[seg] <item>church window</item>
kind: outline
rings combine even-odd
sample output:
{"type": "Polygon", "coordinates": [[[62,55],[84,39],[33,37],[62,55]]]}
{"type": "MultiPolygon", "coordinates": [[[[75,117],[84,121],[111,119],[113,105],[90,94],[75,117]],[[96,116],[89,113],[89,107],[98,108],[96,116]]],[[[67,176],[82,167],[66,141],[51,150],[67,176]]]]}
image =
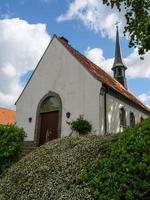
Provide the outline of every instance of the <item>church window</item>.
{"type": "Polygon", "coordinates": [[[118,70],[118,76],[122,76],[122,71],[120,67],[118,70]]]}
{"type": "Polygon", "coordinates": [[[140,121],[142,122],[144,119],[141,115],[140,121]]]}
{"type": "Polygon", "coordinates": [[[124,107],[120,108],[119,114],[120,120],[120,126],[123,126],[121,127],[126,128],[126,113],[124,108],[122,108],[124,107]]]}
{"type": "Polygon", "coordinates": [[[130,115],[130,127],[134,127],[135,125],[135,117],[133,112],[131,112],[130,115]]]}
{"type": "Polygon", "coordinates": [[[59,110],[59,103],[58,99],[52,96],[47,98],[42,102],[40,109],[40,113],[51,112],[51,111],[55,111],[59,110]]]}
{"type": "Polygon", "coordinates": [[[117,77],[117,69],[115,69],[114,72],[114,77],[117,77]]]}

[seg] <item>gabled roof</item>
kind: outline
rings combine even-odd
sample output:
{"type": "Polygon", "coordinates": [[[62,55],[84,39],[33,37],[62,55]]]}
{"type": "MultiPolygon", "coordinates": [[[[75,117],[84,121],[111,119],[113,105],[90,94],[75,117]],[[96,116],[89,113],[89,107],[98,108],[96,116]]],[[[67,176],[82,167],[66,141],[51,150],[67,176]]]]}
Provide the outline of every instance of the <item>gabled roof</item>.
{"type": "Polygon", "coordinates": [[[99,67],[87,58],[75,49],[69,44],[68,43],[63,37],[60,37],[56,36],[56,37],[67,50],[83,65],[96,79],[100,81],[104,84],[108,86],[114,90],[130,100],[130,101],[139,106],[150,113],[150,108],[145,105],[134,95],[130,92],[121,84],[115,79],[112,77],[99,67]]]}
{"type": "Polygon", "coordinates": [[[15,124],[16,120],[16,111],[4,108],[0,108],[0,125],[15,124]]]}
{"type": "Polygon", "coordinates": [[[135,104],[139,106],[146,111],[148,111],[150,114],[150,108],[145,105],[134,95],[121,85],[117,80],[112,77],[99,67],[75,49],[69,44],[67,39],[54,35],[51,40],[43,55],[42,56],[33,72],[27,83],[22,92],[18,98],[15,104],[16,104],[22,95],[25,89],[30,81],[38,66],[45,54],[47,50],[50,46],[54,38],[58,38],[57,39],[72,55],[88,70],[95,78],[108,86],[135,104]]]}

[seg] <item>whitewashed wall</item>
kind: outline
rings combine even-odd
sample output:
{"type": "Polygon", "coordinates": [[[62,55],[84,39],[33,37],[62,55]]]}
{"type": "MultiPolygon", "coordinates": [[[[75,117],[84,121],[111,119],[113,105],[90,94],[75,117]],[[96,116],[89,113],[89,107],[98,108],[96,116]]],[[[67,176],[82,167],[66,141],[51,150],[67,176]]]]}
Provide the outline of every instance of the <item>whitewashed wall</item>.
{"type": "Polygon", "coordinates": [[[20,98],[16,105],[17,119],[17,125],[24,128],[27,135],[26,141],[33,141],[34,139],[35,128],[36,118],[36,113],[39,102],[49,91],[53,91],[59,95],[62,101],[62,119],[61,136],[65,136],[70,134],[70,129],[66,122],[66,112],[71,112],[71,119],[75,119],[81,114],[83,114],[87,120],[88,120],[92,123],[93,127],[97,134],[100,132],[100,128],[99,117],[100,113],[99,106],[99,91],[101,87],[101,82],[97,81],[64,47],[56,38],[54,38],[41,61],[31,79],[20,98]],[[32,117],[32,121],[30,124],[27,118],[32,117]]]}
{"type": "Polygon", "coordinates": [[[135,117],[135,120],[136,124],[140,122],[140,118],[142,117],[145,118],[148,116],[141,112],[135,108],[120,100],[108,94],[107,95],[107,127],[108,133],[111,133],[118,132],[122,131],[122,127],[120,127],[119,110],[123,106],[126,112],[126,116],[127,126],[130,126],[130,120],[129,122],[130,116],[130,112],[133,112],[135,117]]]}

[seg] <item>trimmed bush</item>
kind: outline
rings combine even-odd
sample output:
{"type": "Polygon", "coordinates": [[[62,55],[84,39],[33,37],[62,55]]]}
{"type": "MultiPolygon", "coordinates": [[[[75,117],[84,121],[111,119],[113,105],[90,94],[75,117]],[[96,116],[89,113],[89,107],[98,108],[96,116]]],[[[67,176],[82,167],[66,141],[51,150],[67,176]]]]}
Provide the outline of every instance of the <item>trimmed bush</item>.
{"type": "Polygon", "coordinates": [[[91,122],[89,122],[85,119],[84,119],[83,115],[80,115],[76,120],[69,122],[67,122],[70,126],[72,130],[77,132],[82,135],[82,134],[86,134],[91,132],[92,128],[92,125],[89,123],[91,122]]]}
{"type": "Polygon", "coordinates": [[[96,159],[106,153],[110,146],[111,141],[111,137],[103,137],[92,135],[86,135],[74,138],[72,137],[68,137],[61,139],[54,140],[38,148],[34,151],[22,159],[11,167],[5,175],[0,182],[0,200],[93,200],[91,195],[89,186],[81,179],[80,175],[82,171],[85,167],[88,162],[96,159]]]}
{"type": "Polygon", "coordinates": [[[103,159],[99,159],[96,161],[91,163],[83,174],[84,180],[86,180],[90,185],[93,195],[95,199],[106,200],[146,200],[150,199],[150,119],[146,119],[145,121],[140,124],[136,125],[135,128],[128,129],[122,133],[117,134],[115,137],[117,141],[113,144],[111,150],[103,159]]]}
{"type": "Polygon", "coordinates": [[[23,129],[16,127],[18,126],[12,125],[1,125],[0,128],[0,174],[2,174],[6,168],[10,167],[11,165],[19,159],[20,155],[23,146],[24,136],[25,138],[25,133],[23,130],[23,129]]]}

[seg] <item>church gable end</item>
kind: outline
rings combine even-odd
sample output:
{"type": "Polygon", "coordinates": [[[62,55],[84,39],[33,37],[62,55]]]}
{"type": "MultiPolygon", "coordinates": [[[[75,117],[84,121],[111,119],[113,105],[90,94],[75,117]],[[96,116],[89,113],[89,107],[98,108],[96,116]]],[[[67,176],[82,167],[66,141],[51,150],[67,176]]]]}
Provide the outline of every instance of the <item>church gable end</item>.
{"type": "Polygon", "coordinates": [[[67,118],[66,117],[67,112],[71,113],[71,118],[74,119],[78,117],[81,114],[85,115],[93,125],[98,130],[98,122],[99,110],[97,109],[99,106],[99,91],[101,86],[101,82],[94,78],[75,56],[72,55],[68,49],[64,46],[60,40],[69,45],[67,41],[63,38],[58,39],[55,35],[52,40],[42,58],[38,64],[31,77],[18,100],[16,103],[17,117],[17,124],[22,127],[25,127],[27,133],[29,133],[27,140],[33,140],[35,133],[37,132],[35,128],[38,122],[37,117],[38,113],[37,110],[39,103],[44,96],[47,95],[49,96],[53,92],[59,95],[62,101],[62,113],[61,134],[58,135],[64,136],[70,133],[70,127],[66,123],[67,118]],[[93,116],[91,121],[90,116],[93,116]]]}
{"type": "MultiPolygon", "coordinates": [[[[26,141],[33,141],[37,145],[43,144],[50,139],[52,139],[69,135],[71,131],[66,121],[68,121],[67,114],[69,112],[69,120],[73,120],[83,114],[87,120],[91,122],[93,129],[97,134],[101,134],[117,132],[126,127],[131,126],[135,123],[140,121],[142,116],[144,118],[150,115],[150,109],[146,106],[136,97],[128,91],[126,87],[108,74],[79,52],[72,47],[67,39],[54,35],[51,41],[39,62],[32,75],[16,103],[17,119],[17,125],[24,128],[27,134],[26,141]],[[58,107],[53,105],[50,104],[57,103],[56,98],[51,94],[57,94],[61,102],[58,107]],[[119,110],[122,106],[125,112],[121,116],[119,110]],[[44,103],[44,107],[41,107],[40,101],[44,103]],[[55,124],[55,128],[49,123],[55,124]],[[101,88],[105,88],[104,92],[101,88]],[[126,116],[126,120],[122,118],[126,116]],[[133,114],[129,116],[131,112],[133,114]]],[[[115,60],[114,64],[114,68],[118,70],[117,62],[121,62],[119,66],[123,65],[122,60],[115,60]]],[[[118,71],[119,76],[125,74],[118,71]]]]}

